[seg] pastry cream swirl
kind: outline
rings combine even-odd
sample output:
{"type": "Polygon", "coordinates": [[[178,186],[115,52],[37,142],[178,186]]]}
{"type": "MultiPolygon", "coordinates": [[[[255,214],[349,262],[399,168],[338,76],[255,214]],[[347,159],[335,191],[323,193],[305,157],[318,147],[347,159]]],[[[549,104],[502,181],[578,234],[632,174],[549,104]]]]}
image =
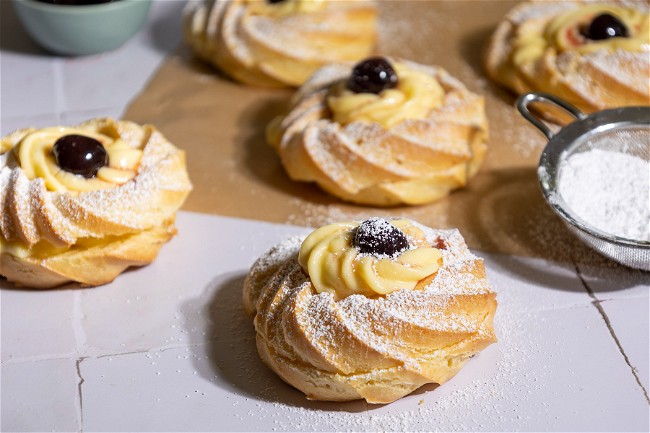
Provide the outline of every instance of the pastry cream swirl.
{"type": "Polygon", "coordinates": [[[513,57],[514,63],[519,66],[535,60],[541,57],[546,49],[553,48],[559,52],[572,50],[582,54],[596,51],[602,49],[612,50],[621,49],[634,52],[646,51],[650,50],[650,15],[636,9],[607,5],[587,5],[582,7],[562,13],[547,22],[542,28],[533,30],[526,28],[517,35],[513,57]],[[630,31],[628,37],[617,37],[600,40],[589,40],[581,34],[581,29],[586,26],[597,16],[604,13],[609,13],[620,19],[630,31]]]}
{"type": "Polygon", "coordinates": [[[440,84],[429,74],[409,68],[399,63],[392,64],[398,76],[398,85],[394,88],[384,90],[378,94],[366,93],[355,93],[346,88],[346,82],[341,82],[333,88],[327,102],[332,113],[334,122],[345,125],[355,121],[361,121],[376,122],[388,128],[406,119],[418,119],[425,118],[431,110],[440,106],[444,98],[444,91],[440,84]]]}
{"type": "Polygon", "coordinates": [[[276,3],[271,3],[266,0],[245,0],[249,5],[249,9],[250,14],[277,17],[290,15],[298,13],[306,13],[317,12],[325,7],[327,0],[286,0],[276,3]]]}
{"type": "Polygon", "coordinates": [[[376,257],[372,255],[362,254],[352,244],[355,228],[360,224],[354,222],[333,224],[322,227],[311,233],[302,243],[299,254],[299,264],[308,273],[315,290],[320,293],[329,292],[339,299],[355,294],[370,296],[383,295],[399,290],[413,290],[421,279],[436,273],[441,264],[441,252],[428,243],[423,232],[408,220],[394,220],[389,222],[405,233],[409,241],[410,248],[395,257],[376,257]]]}
{"type": "Polygon", "coordinates": [[[130,146],[119,138],[113,138],[107,135],[82,129],[62,127],[52,127],[33,131],[25,136],[14,149],[15,154],[25,175],[29,179],[42,178],[47,189],[51,191],[88,191],[111,188],[125,183],[134,177],[142,155],[142,150],[130,146]],[[89,179],[66,171],[57,166],[52,150],[55,143],[60,137],[71,134],[88,136],[100,142],[104,147],[108,155],[109,165],[100,169],[95,177],[89,179]]]}

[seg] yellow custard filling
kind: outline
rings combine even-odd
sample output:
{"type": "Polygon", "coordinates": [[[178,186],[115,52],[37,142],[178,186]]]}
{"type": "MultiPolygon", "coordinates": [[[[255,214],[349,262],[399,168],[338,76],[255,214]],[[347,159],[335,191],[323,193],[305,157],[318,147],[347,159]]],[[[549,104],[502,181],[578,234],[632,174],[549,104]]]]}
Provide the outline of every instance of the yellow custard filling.
{"type": "Polygon", "coordinates": [[[274,17],[280,17],[294,14],[318,12],[324,8],[328,0],[286,0],[275,3],[271,3],[266,0],[246,0],[246,3],[249,5],[248,10],[250,14],[274,17]]]}
{"type": "Polygon", "coordinates": [[[327,100],[334,122],[344,125],[357,121],[376,122],[387,128],[397,124],[406,119],[419,119],[426,118],[430,111],[441,105],[445,95],[444,90],[435,78],[424,72],[412,69],[405,65],[398,63],[392,64],[398,76],[398,83],[395,88],[382,90],[379,94],[367,93],[355,93],[348,89],[344,80],[333,87],[327,100]]]}
{"type": "Polygon", "coordinates": [[[516,36],[513,57],[513,62],[519,66],[534,61],[542,56],[546,49],[553,48],[559,53],[566,51],[575,51],[579,53],[588,53],[603,49],[612,51],[618,49],[634,52],[650,51],[650,15],[635,9],[606,5],[588,5],[562,13],[547,22],[542,26],[522,26],[516,36]],[[613,15],[624,23],[629,33],[627,37],[616,37],[600,40],[590,40],[581,34],[581,30],[590,24],[595,17],[605,13],[613,15]]]}
{"type": "Polygon", "coordinates": [[[142,156],[142,150],[132,147],[118,137],[112,137],[108,135],[83,129],[63,127],[53,127],[34,131],[26,135],[13,149],[21,168],[28,179],[42,178],[47,189],[51,191],[88,191],[111,188],[125,183],[134,178],[142,156]],[[104,147],[108,155],[109,162],[107,166],[100,168],[95,177],[87,178],[61,169],[57,164],[52,150],[56,141],[66,135],[83,135],[99,141],[104,147]]]}
{"type": "Polygon", "coordinates": [[[394,257],[379,257],[368,254],[361,254],[359,250],[353,246],[354,231],[360,224],[354,222],[333,224],[322,227],[311,233],[302,243],[299,254],[299,264],[307,272],[316,291],[320,293],[329,292],[339,299],[355,294],[370,296],[383,295],[399,290],[413,290],[420,280],[437,272],[441,264],[442,253],[428,243],[422,230],[407,220],[394,220],[389,222],[405,234],[409,242],[409,249],[394,257]]]}

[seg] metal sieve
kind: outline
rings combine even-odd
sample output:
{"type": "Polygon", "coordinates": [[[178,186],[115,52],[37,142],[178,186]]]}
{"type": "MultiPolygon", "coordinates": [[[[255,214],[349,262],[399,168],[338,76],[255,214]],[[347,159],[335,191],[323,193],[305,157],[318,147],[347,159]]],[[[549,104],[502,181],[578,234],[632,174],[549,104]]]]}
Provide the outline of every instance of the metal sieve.
{"type": "MultiPolygon", "coordinates": [[[[587,115],[560,98],[544,93],[529,93],[521,96],[515,105],[523,117],[545,134],[549,141],[541,156],[538,167],[538,177],[544,197],[551,207],[574,233],[585,243],[603,255],[629,267],[650,271],[650,241],[629,239],[611,234],[591,225],[573,211],[558,191],[560,172],[564,161],[574,154],[595,149],[621,152],[639,157],[645,160],[650,160],[650,106],[636,107],[626,107],[606,110],[587,115]],[[549,104],[561,109],[576,119],[555,133],[538,117],[528,109],[531,103],[549,104]]],[[[639,200],[650,200],[650,191],[645,197],[640,197],[639,200]]]]}

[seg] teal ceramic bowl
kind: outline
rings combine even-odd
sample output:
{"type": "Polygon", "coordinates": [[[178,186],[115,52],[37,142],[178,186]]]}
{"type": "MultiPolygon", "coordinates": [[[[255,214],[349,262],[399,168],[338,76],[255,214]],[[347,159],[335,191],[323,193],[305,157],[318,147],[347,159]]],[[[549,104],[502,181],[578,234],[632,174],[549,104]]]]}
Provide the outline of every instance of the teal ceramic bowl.
{"type": "Polygon", "coordinates": [[[118,0],[113,2],[87,5],[66,5],[45,3],[34,0],[14,0],[13,4],[17,15],[30,36],[40,45],[47,50],[57,54],[77,56],[95,54],[115,49],[122,45],[137,32],[146,18],[151,3],[150,0],[118,0]]]}

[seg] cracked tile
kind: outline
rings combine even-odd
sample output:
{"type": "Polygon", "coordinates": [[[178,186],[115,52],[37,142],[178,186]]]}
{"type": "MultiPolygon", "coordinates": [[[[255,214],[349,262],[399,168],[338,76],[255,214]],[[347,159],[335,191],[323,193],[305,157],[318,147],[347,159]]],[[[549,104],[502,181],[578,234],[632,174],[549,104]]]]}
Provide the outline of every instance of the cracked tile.
{"type": "Polygon", "coordinates": [[[74,359],[56,359],[50,360],[3,364],[0,389],[2,403],[1,408],[1,431],[79,431],[81,426],[77,392],[78,380],[74,359]]]}
{"type": "Polygon", "coordinates": [[[650,376],[649,372],[650,366],[650,319],[647,314],[650,309],[650,300],[647,295],[645,298],[633,299],[621,299],[605,301],[600,304],[609,319],[610,325],[628,359],[630,366],[636,370],[638,378],[646,393],[650,392],[650,376]]]}

